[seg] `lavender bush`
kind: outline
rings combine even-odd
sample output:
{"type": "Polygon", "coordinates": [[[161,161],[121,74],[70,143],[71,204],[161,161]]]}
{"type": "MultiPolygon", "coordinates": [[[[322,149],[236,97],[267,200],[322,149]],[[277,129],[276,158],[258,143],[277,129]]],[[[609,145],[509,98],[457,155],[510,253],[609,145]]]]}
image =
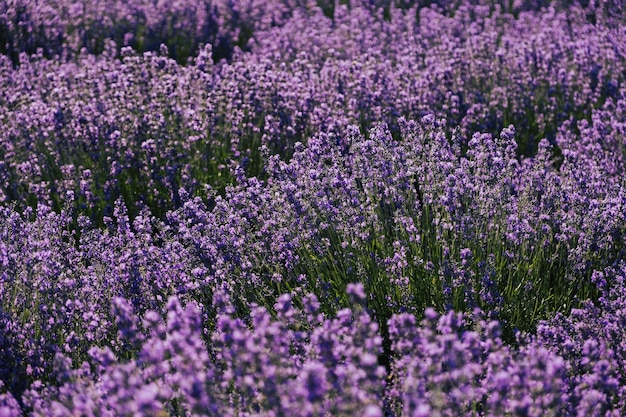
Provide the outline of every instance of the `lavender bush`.
{"type": "Polygon", "coordinates": [[[624,331],[626,218],[626,125],[624,15],[619,2],[572,4],[565,2],[306,2],[294,1],[120,2],[16,1],[0,3],[0,339],[0,415],[187,415],[544,416],[618,416],[626,414],[624,331]]]}

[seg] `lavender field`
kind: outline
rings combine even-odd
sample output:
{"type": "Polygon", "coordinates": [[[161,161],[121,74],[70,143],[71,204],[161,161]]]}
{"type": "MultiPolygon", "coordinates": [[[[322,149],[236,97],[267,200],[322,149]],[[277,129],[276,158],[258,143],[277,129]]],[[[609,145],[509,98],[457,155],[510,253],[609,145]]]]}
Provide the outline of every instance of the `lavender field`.
{"type": "Polygon", "coordinates": [[[626,416],[626,6],[617,0],[0,0],[0,416],[362,416],[366,417],[515,416],[626,416]]]}

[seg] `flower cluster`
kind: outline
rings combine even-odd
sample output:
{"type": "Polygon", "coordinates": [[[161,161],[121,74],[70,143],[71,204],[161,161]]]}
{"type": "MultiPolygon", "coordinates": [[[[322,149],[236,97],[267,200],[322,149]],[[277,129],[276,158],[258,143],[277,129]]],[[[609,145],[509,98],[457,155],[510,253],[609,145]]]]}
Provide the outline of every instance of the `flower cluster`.
{"type": "MultiPolygon", "coordinates": [[[[59,352],[54,359],[53,372],[58,382],[56,387],[35,384],[23,397],[35,415],[49,416],[86,415],[153,415],[157,414],[233,416],[246,415],[346,415],[354,413],[371,416],[382,416],[381,404],[384,391],[385,371],[376,361],[381,342],[377,327],[363,308],[363,287],[353,286],[347,292],[357,294],[353,308],[340,311],[335,318],[323,319],[318,310],[319,305],[314,296],[307,297],[305,309],[295,308],[289,295],[281,296],[275,308],[277,316],[273,319],[268,309],[252,307],[250,328],[225,308],[223,297],[216,296],[214,323],[215,329],[209,340],[203,338],[205,315],[194,301],[183,306],[177,296],[168,299],[165,319],[155,311],[149,311],[144,315],[141,333],[125,333],[126,342],[139,341],[140,345],[136,355],[125,359],[115,355],[109,348],[93,348],[89,350],[89,360],[73,370],[71,360],[59,352]]],[[[114,310],[119,321],[138,320],[127,300],[117,299],[114,310]]]]}

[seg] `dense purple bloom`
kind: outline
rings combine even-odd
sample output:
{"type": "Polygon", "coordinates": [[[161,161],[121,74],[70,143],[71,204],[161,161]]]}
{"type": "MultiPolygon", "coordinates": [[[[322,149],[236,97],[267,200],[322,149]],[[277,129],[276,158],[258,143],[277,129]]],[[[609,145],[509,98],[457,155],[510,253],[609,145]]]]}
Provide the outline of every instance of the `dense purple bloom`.
{"type": "Polygon", "coordinates": [[[489,1],[455,2],[328,1],[273,0],[135,1],[11,0],[0,4],[0,379],[0,415],[102,415],[283,416],[287,415],[444,416],[616,416],[626,414],[626,265],[626,182],[625,9],[615,0],[582,5],[559,1],[493,3],[489,1]]]}

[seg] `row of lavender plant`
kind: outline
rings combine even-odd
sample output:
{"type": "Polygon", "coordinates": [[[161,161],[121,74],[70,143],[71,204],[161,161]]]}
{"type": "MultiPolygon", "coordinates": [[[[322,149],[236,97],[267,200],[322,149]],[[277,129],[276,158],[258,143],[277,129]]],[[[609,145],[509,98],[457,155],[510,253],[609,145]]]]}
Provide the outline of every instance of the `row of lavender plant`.
{"type": "Polygon", "coordinates": [[[540,138],[547,138],[559,153],[556,136],[562,127],[577,141],[586,129],[599,129],[620,161],[624,150],[613,147],[623,133],[624,33],[623,27],[588,24],[583,10],[575,7],[559,13],[552,9],[521,13],[518,17],[482,6],[462,6],[452,17],[435,9],[391,9],[389,21],[365,7],[338,7],[332,20],[317,9],[303,14],[296,9],[286,25],[261,32],[251,53],[237,54],[231,62],[213,63],[211,46],[202,49],[191,66],[181,66],[167,58],[167,46],[158,53],[137,54],[127,47],[118,55],[113,44],[99,57],[85,53],[72,62],[44,59],[42,55],[25,56],[16,70],[5,57],[0,70],[3,88],[0,97],[2,132],[0,138],[0,200],[22,207],[44,201],[59,211],[67,191],[73,191],[78,205],[95,220],[112,213],[114,201],[122,195],[133,217],[138,212],[136,203],[145,205],[161,217],[167,209],[180,207],[179,187],[198,195],[206,182],[220,190],[233,181],[229,168],[233,164],[243,165],[250,176],[264,175],[260,145],[289,158],[297,141],[305,143],[316,132],[345,134],[347,125],[356,123],[365,134],[373,123],[386,122],[394,135],[399,136],[398,120],[402,116],[412,119],[431,113],[447,119],[451,130],[458,127],[465,143],[477,132],[496,134],[512,123],[517,129],[518,154],[535,155],[540,138]]]}
{"type": "MultiPolygon", "coordinates": [[[[270,352],[293,363],[284,380],[301,381],[309,368],[304,357],[298,363],[298,343],[312,343],[302,351],[316,351],[311,360],[323,361],[332,405],[325,393],[305,395],[333,415],[355,403],[381,406],[384,377],[376,368],[383,364],[412,380],[397,386],[397,401],[428,411],[419,401],[422,390],[401,348],[396,319],[406,323],[431,306],[440,311],[483,311],[487,321],[498,320],[508,346],[520,331],[532,331],[540,320],[580,305],[580,301],[604,295],[607,300],[620,294],[625,231],[623,178],[608,156],[562,140],[564,159],[558,171],[553,165],[549,143],[542,140],[538,157],[518,163],[512,127],[497,137],[475,134],[462,156],[459,137],[447,138],[444,127],[430,116],[419,123],[401,122],[403,139],[397,142],[383,125],[362,136],[355,125],[346,137],[319,133],[306,146],[298,145],[291,161],[268,155],[266,181],[246,177],[241,167],[236,171],[237,183],[222,196],[207,190],[208,204],[181,189],[182,207],[160,220],[145,209],[131,221],[121,199],[101,230],[80,214],[75,227],[71,201],[59,215],[44,204],[23,214],[5,207],[1,216],[2,382],[18,398],[31,389],[44,390],[39,397],[24,397],[26,407],[53,408],[49,395],[67,406],[91,398],[89,408],[102,406],[93,397],[97,391],[121,408],[146,394],[176,415],[192,395],[205,395],[193,380],[166,387],[175,353],[162,352],[148,361],[140,343],[154,325],[134,329],[142,321],[168,315],[165,301],[172,297],[204,307],[204,315],[192,310],[202,329],[193,336],[206,341],[209,354],[215,337],[235,338],[245,327],[228,329],[219,337],[221,307],[241,326],[254,324],[255,316],[280,315],[285,293],[295,306],[318,305],[320,337],[286,335],[285,348],[259,348],[255,332],[237,341],[230,366],[256,366],[270,352]],[[345,356],[324,356],[330,342],[322,338],[353,331],[331,322],[335,314],[340,323],[350,302],[347,290],[354,281],[361,284],[372,341],[354,347],[354,358],[365,358],[364,370],[345,369],[340,376],[326,373],[351,364],[345,356]],[[357,377],[369,369],[363,377],[378,386],[371,398],[342,391],[366,383],[341,379],[357,377]],[[86,362],[111,370],[113,380],[93,374],[86,362]],[[79,374],[56,378],[58,366],[80,368],[79,374]],[[154,372],[154,385],[144,386],[143,372],[154,372]],[[127,384],[140,384],[114,395],[105,390],[121,390],[127,384]],[[259,356],[244,362],[249,348],[259,356]],[[115,359],[127,364],[119,374],[115,359]],[[58,383],[71,385],[55,394],[58,383]]],[[[236,371],[214,365],[226,374],[212,373],[206,384],[224,383],[223,392],[210,391],[197,407],[222,403],[249,412],[301,405],[267,397],[282,394],[260,374],[239,380],[236,371]]],[[[583,363],[558,388],[573,396],[588,369],[583,363]]],[[[505,387],[501,403],[494,399],[498,411],[529,387],[505,387]]],[[[524,342],[505,359],[527,372],[524,342]]],[[[617,329],[611,340],[603,340],[604,333],[594,336],[611,351],[624,344],[617,329]]],[[[608,391],[601,407],[617,407],[622,394],[608,391]]],[[[468,402],[477,414],[487,412],[478,392],[468,402]]],[[[447,403],[434,394],[427,406],[446,409],[447,403]]],[[[606,311],[588,304],[582,315],[605,315],[606,311]]],[[[312,323],[283,323],[290,332],[312,323]]],[[[206,367],[208,363],[187,358],[179,360],[206,367]]],[[[569,371],[565,365],[553,378],[563,377],[569,371]]],[[[432,371],[431,390],[441,372],[432,371]]],[[[268,337],[283,337],[279,326],[268,337]]],[[[183,338],[162,332],[160,338],[183,338]]],[[[267,373],[280,367],[269,363],[267,373]]],[[[144,345],[152,350],[157,339],[144,345]]],[[[529,377],[529,384],[545,375],[529,377]]],[[[612,364],[606,372],[616,377],[612,364]]],[[[555,339],[553,348],[565,348],[555,339]]],[[[181,319],[173,312],[169,320],[181,319]]]]}
{"type": "MultiPolygon", "coordinates": [[[[126,45],[141,51],[156,51],[162,43],[168,46],[172,57],[181,63],[195,55],[202,44],[216,45],[214,58],[229,58],[236,48],[248,49],[254,38],[271,28],[284,25],[296,11],[303,12],[319,8],[332,19],[339,4],[353,4],[358,2],[321,0],[314,1],[296,0],[261,1],[249,0],[158,1],[136,0],[131,1],[103,0],[96,2],[81,0],[50,0],[43,2],[28,0],[8,0],[0,3],[0,53],[8,55],[16,65],[21,61],[20,53],[34,54],[39,48],[47,57],[62,55],[70,59],[82,49],[98,54],[104,51],[107,40],[112,40],[118,50],[126,45]]],[[[461,1],[401,0],[358,1],[372,10],[382,9],[387,17],[392,8],[410,9],[438,5],[446,14],[453,14],[465,3],[461,1]]],[[[600,2],[582,2],[587,21],[617,24],[623,21],[624,11],[620,1],[606,1],[600,2]]],[[[562,0],[542,0],[530,2],[496,2],[487,0],[475,2],[491,8],[502,7],[508,12],[516,14],[527,10],[537,11],[551,5],[560,9],[568,8],[570,2],[562,0]]]]}
{"type": "MultiPolygon", "coordinates": [[[[213,304],[215,328],[208,338],[202,309],[194,302],[183,305],[177,296],[168,299],[165,319],[158,312],[148,311],[143,318],[135,314],[128,300],[115,297],[112,312],[118,327],[117,340],[137,349],[133,358],[121,357],[108,347],[89,349],[90,361],[76,367],[65,353],[56,353],[53,364],[57,385],[34,384],[24,395],[24,403],[36,416],[101,415],[180,415],[225,416],[257,415],[348,416],[356,413],[370,417],[388,415],[433,416],[503,416],[620,416],[626,409],[624,386],[626,351],[623,344],[624,306],[623,287],[602,300],[602,310],[590,304],[583,309],[573,311],[570,319],[560,316],[541,325],[538,336],[526,339],[520,349],[512,349],[502,342],[498,321],[486,321],[479,310],[466,316],[452,312],[440,316],[429,308],[419,326],[412,314],[395,315],[390,322],[394,351],[399,357],[389,374],[375,360],[382,347],[378,329],[365,307],[368,301],[361,284],[348,286],[351,307],[339,311],[335,317],[323,319],[316,296],[305,296],[302,308],[296,308],[288,295],[281,296],[275,306],[275,318],[264,307],[252,306],[249,325],[232,315],[228,298],[218,293],[213,304]]],[[[20,403],[9,393],[0,395],[0,410],[4,416],[21,416],[20,403]]],[[[623,283],[626,271],[623,266],[610,272],[623,283]]]]}

